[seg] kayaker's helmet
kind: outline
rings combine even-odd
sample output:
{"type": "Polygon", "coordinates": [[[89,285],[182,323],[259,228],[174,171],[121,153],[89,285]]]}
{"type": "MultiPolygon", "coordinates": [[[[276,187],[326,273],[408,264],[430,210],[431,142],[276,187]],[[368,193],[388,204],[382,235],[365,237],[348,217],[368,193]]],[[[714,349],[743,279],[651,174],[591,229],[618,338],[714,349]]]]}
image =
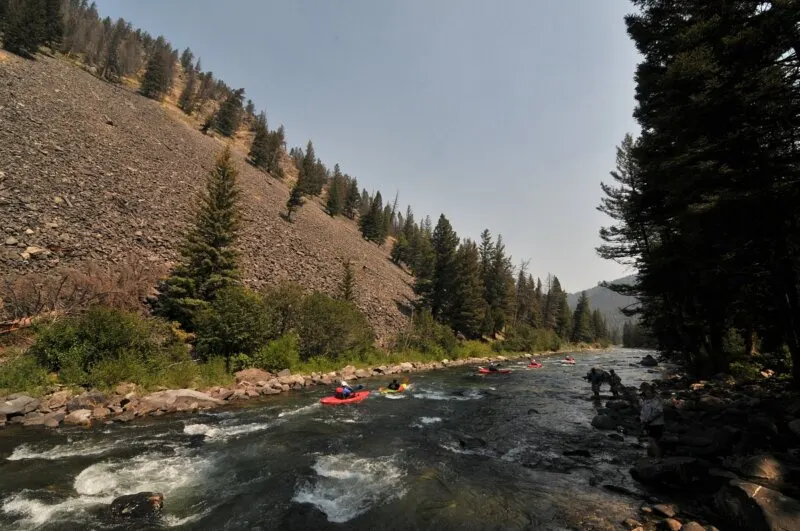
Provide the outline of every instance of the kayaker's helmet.
{"type": "Polygon", "coordinates": [[[346,381],[342,380],[341,382],[340,380],[340,385],[343,387],[348,387],[348,385],[346,381]]]}

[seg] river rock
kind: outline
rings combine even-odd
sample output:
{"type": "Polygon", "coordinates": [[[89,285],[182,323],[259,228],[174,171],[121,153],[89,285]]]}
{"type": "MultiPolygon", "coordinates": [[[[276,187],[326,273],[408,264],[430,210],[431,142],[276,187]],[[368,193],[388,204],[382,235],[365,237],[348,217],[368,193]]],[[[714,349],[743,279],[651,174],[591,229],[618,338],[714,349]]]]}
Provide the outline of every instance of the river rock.
{"type": "Polygon", "coordinates": [[[741,476],[757,480],[763,480],[771,482],[781,482],[783,479],[783,465],[774,457],[767,454],[761,454],[748,457],[744,459],[735,467],[741,476]]]}
{"type": "Polygon", "coordinates": [[[705,527],[698,523],[693,521],[689,521],[691,522],[684,523],[680,529],[682,531],[706,531],[705,527]]]}
{"type": "Polygon", "coordinates": [[[602,414],[594,417],[592,421],[592,426],[598,429],[605,430],[615,430],[618,424],[616,420],[612,417],[608,415],[602,415],[602,414]]]}
{"type": "Polygon", "coordinates": [[[149,520],[159,517],[162,511],[164,498],[163,494],[154,492],[140,492],[135,494],[125,495],[115,498],[109,506],[109,512],[113,519],[134,519],[149,520]]]}
{"type": "Polygon", "coordinates": [[[410,371],[414,368],[413,367],[412,363],[408,362],[403,362],[398,365],[399,370],[402,371],[410,371]]]}
{"type": "Polygon", "coordinates": [[[258,392],[262,395],[269,395],[280,394],[282,390],[269,387],[261,387],[258,392]]]}
{"type": "Polygon", "coordinates": [[[367,371],[363,369],[359,369],[355,371],[355,373],[356,377],[361,378],[367,378],[371,376],[371,374],[367,371]]]}
{"type": "Polygon", "coordinates": [[[788,425],[789,430],[796,436],[800,437],[800,419],[796,419],[789,422],[788,425]]]}
{"type": "Polygon", "coordinates": [[[105,405],[106,397],[102,392],[96,391],[89,391],[75,397],[68,401],[66,405],[67,412],[70,412],[82,409],[88,409],[90,410],[105,405]]]}
{"type": "Polygon", "coordinates": [[[92,410],[92,417],[96,419],[103,419],[110,415],[111,413],[110,409],[103,407],[97,407],[92,410]]]}
{"type": "Polygon", "coordinates": [[[37,409],[40,405],[40,400],[21,394],[17,394],[15,395],[10,395],[4,402],[0,403],[0,414],[10,417],[18,415],[24,415],[37,409]]]}
{"type": "Polygon", "coordinates": [[[6,423],[6,419],[7,419],[6,415],[2,414],[0,414],[0,427],[4,426],[6,423]]]}
{"type": "Polygon", "coordinates": [[[642,527],[642,524],[636,520],[629,518],[625,519],[622,523],[627,529],[631,530],[642,527]]]}
{"type": "Polygon", "coordinates": [[[30,426],[43,425],[45,420],[46,416],[45,414],[37,411],[34,411],[29,413],[24,416],[22,424],[25,426],[30,426]]]}
{"type": "Polygon", "coordinates": [[[64,423],[72,425],[82,425],[87,426],[91,424],[91,420],[92,410],[88,409],[80,409],[70,412],[64,419],[64,423]]]}
{"type": "Polygon", "coordinates": [[[659,522],[657,528],[660,531],[680,531],[682,527],[682,523],[675,519],[671,518],[667,518],[659,522]]]}
{"type": "Polygon", "coordinates": [[[216,394],[216,398],[217,398],[221,400],[228,400],[233,393],[234,392],[232,389],[226,388],[221,388],[216,394]]]}
{"type": "Polygon", "coordinates": [[[698,459],[691,457],[677,456],[664,458],[661,462],[655,463],[648,459],[641,459],[630,471],[633,478],[641,483],[655,485],[666,485],[676,487],[690,486],[707,475],[707,468],[702,465],[698,459]]]}
{"type": "Polygon", "coordinates": [[[667,518],[671,518],[675,516],[679,511],[677,506],[673,504],[657,504],[652,506],[653,511],[657,514],[663,516],[667,518]]]}
{"type": "Polygon", "coordinates": [[[652,355],[648,354],[640,361],[641,366],[651,367],[656,366],[658,365],[658,361],[653,358],[652,355]]]}
{"type": "Polygon", "coordinates": [[[115,393],[122,396],[127,396],[127,395],[136,391],[136,385],[132,383],[119,383],[115,388],[115,393]]]}
{"type": "Polygon", "coordinates": [[[169,390],[156,392],[142,398],[140,408],[152,408],[152,410],[173,411],[181,409],[205,409],[224,404],[224,401],[212,397],[205,393],[190,389],[181,389],[177,390],[169,390]],[[192,407],[195,403],[197,407],[192,407]]]}
{"type": "Polygon", "coordinates": [[[235,379],[237,383],[245,382],[256,383],[259,381],[268,381],[273,378],[272,374],[263,370],[255,368],[251,368],[235,372],[235,379]]]}
{"type": "Polygon", "coordinates": [[[72,390],[62,390],[54,393],[45,399],[43,404],[46,408],[50,410],[54,410],[62,408],[66,406],[67,402],[72,396],[72,390]]]}
{"type": "Polygon", "coordinates": [[[800,502],[784,495],[777,491],[755,484],[738,480],[731,480],[729,484],[718,492],[715,498],[715,503],[719,514],[730,529],[748,530],[787,531],[800,529],[800,502]]]}
{"type": "Polygon", "coordinates": [[[46,414],[43,423],[43,425],[49,428],[54,428],[58,427],[61,422],[65,419],[66,414],[64,410],[60,410],[52,413],[46,414]]]}

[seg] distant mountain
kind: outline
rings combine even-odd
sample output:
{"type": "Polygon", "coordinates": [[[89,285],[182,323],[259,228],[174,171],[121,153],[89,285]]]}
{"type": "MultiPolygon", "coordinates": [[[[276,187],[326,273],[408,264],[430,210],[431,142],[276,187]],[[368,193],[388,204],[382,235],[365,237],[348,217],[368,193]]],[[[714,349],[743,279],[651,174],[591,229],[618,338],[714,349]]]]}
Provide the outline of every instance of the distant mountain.
{"type": "MultiPolygon", "coordinates": [[[[599,285],[585,290],[589,299],[591,309],[597,308],[604,316],[610,329],[618,328],[619,330],[628,318],[621,313],[619,309],[634,303],[636,299],[632,297],[621,295],[599,285]]],[[[567,294],[569,307],[574,310],[581,292],[567,294]]],[[[631,284],[635,278],[635,275],[630,275],[610,282],[616,284],[631,284]]]]}

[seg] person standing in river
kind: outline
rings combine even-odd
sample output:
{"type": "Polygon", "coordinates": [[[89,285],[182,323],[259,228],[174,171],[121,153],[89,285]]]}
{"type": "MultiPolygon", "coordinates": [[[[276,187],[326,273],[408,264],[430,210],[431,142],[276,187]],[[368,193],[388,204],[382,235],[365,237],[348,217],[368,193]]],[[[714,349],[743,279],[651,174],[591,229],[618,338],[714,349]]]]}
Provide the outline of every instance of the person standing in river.
{"type": "Polygon", "coordinates": [[[619,396],[619,393],[623,390],[622,385],[621,378],[616,374],[614,369],[610,369],[609,382],[612,394],[615,398],[619,396]]]}
{"type": "Polygon", "coordinates": [[[584,379],[588,380],[591,385],[592,391],[594,396],[598,398],[600,391],[600,387],[604,380],[605,382],[605,375],[604,371],[599,371],[594,367],[590,369],[590,370],[584,378],[584,379]]]}
{"type": "Polygon", "coordinates": [[[664,418],[663,403],[656,393],[653,385],[647,382],[643,382],[640,387],[640,391],[643,397],[640,418],[644,431],[648,439],[648,455],[660,461],[663,454],[660,443],[664,430],[664,418]]]}

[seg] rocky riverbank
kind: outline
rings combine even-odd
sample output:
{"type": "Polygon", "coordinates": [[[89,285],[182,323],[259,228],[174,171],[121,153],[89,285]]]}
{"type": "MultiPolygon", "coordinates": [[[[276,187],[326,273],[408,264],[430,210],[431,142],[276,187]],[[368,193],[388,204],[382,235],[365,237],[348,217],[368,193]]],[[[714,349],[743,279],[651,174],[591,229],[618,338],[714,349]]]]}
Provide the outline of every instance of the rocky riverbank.
{"type": "MultiPolygon", "coordinates": [[[[641,521],[625,521],[626,528],[644,530],[661,529],[694,531],[706,529],[779,530],[800,529],[800,423],[800,393],[784,381],[768,378],[757,381],[738,381],[726,374],[707,380],[695,380],[684,374],[675,374],[656,383],[664,405],[666,426],[662,444],[664,458],[658,461],[642,457],[630,470],[631,476],[655,495],[642,505],[641,521]]],[[[608,401],[591,423],[596,429],[615,430],[624,434],[638,434],[641,429],[638,419],[639,405],[636,388],[627,388],[623,398],[608,401]]]]}
{"type": "MultiPolygon", "coordinates": [[[[487,358],[470,358],[455,360],[444,359],[436,362],[405,362],[366,369],[347,366],[340,370],[326,373],[293,374],[287,369],[274,374],[260,369],[249,369],[236,372],[234,385],[199,390],[193,389],[162,390],[147,393],[128,383],[117,385],[113,392],[107,393],[94,390],[77,394],[69,389],[60,389],[38,398],[18,393],[0,399],[0,427],[9,425],[57,427],[63,424],[89,426],[97,423],[128,422],[138,417],[163,415],[171,413],[203,410],[318,385],[331,386],[343,379],[349,382],[361,379],[424,371],[507,360],[506,355],[487,358]]],[[[536,355],[556,355],[560,352],[536,355]]]]}

